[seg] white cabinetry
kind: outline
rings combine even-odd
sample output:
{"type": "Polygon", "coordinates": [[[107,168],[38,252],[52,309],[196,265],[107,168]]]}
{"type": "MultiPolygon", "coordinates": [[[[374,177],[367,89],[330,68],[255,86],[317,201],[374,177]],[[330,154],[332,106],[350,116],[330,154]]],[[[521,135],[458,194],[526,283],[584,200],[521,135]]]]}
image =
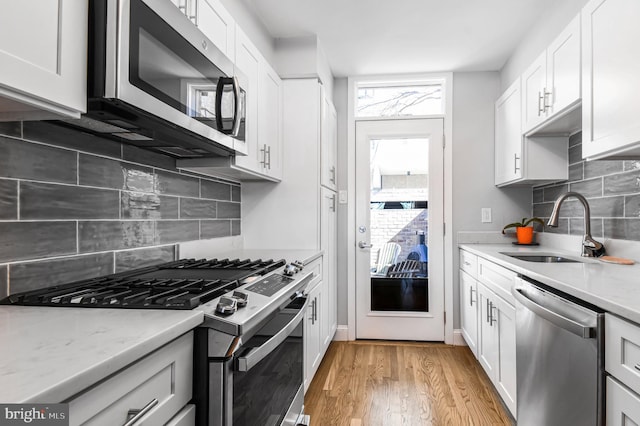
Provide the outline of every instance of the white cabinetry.
{"type": "MultiPolygon", "coordinates": [[[[322,328],[322,310],[324,306],[323,295],[322,275],[320,273],[309,285],[307,292],[308,296],[308,305],[304,333],[304,351],[305,355],[304,364],[304,388],[306,392],[321,362],[324,353],[322,350],[323,343],[322,328]]],[[[321,265],[318,263],[318,271],[321,271],[321,265]]]]}
{"type": "Polygon", "coordinates": [[[495,186],[534,184],[563,180],[568,179],[568,139],[564,137],[538,136],[524,137],[522,130],[522,121],[521,82],[518,78],[495,103],[495,186]]]}
{"type": "Polygon", "coordinates": [[[522,177],[522,142],[521,109],[521,96],[520,79],[517,79],[503,94],[496,102],[495,107],[495,184],[498,186],[518,179],[522,177]]]}
{"type": "Polygon", "coordinates": [[[322,138],[321,147],[321,181],[322,185],[335,191],[337,190],[337,114],[335,108],[323,92],[324,101],[323,112],[322,110],[323,118],[322,138]]]}
{"type": "Polygon", "coordinates": [[[247,154],[232,157],[198,158],[177,161],[178,168],[205,174],[241,180],[261,180],[279,182],[282,177],[282,127],[283,123],[282,96],[282,81],[242,30],[238,26],[235,38],[235,65],[247,78],[247,85],[245,142],[235,141],[234,146],[236,151],[247,154]]]}
{"type": "Polygon", "coordinates": [[[217,48],[229,58],[234,59],[235,43],[235,21],[219,0],[171,0],[202,32],[208,39],[212,41],[217,48]]]}
{"type": "Polygon", "coordinates": [[[606,386],[606,424],[610,425],[623,424],[640,424],[640,326],[607,313],[605,317],[605,369],[611,376],[607,377],[606,386]]]}
{"type": "Polygon", "coordinates": [[[461,270],[460,273],[460,305],[461,325],[463,336],[467,344],[473,353],[477,356],[478,320],[478,286],[477,282],[472,276],[461,270]]]}
{"type": "Polygon", "coordinates": [[[510,292],[518,274],[468,252],[460,250],[460,307],[463,336],[497,390],[512,415],[516,417],[516,392],[517,388],[516,357],[515,302],[510,292]]]}
{"type": "Polygon", "coordinates": [[[322,111],[325,101],[321,84],[314,78],[283,80],[283,113],[287,120],[283,128],[283,159],[282,182],[276,186],[265,182],[247,182],[242,185],[244,247],[250,249],[299,249],[322,250],[322,291],[317,307],[321,327],[320,359],[324,354],[329,343],[333,338],[337,326],[336,295],[336,192],[321,185],[321,146],[323,142],[322,131],[325,127],[322,111]]]}
{"type": "Polygon", "coordinates": [[[640,108],[640,55],[636,54],[640,37],[640,3],[636,0],[592,0],[583,8],[582,15],[583,48],[582,121],[583,128],[582,143],[583,157],[588,159],[615,158],[640,158],[640,121],[637,116],[640,108]]]}
{"type": "MultiPolygon", "coordinates": [[[[549,123],[562,116],[579,106],[581,93],[581,82],[580,17],[578,14],[562,32],[522,75],[523,107],[523,133],[535,131],[537,127],[546,127],[549,123]]],[[[570,127],[564,130],[568,132],[575,129],[570,127]]],[[[554,128],[553,132],[559,132],[561,129],[554,128]]]]}
{"type": "Polygon", "coordinates": [[[138,412],[140,417],[136,425],[163,425],[172,421],[178,425],[192,425],[189,419],[194,419],[191,408],[186,406],[192,395],[193,355],[193,333],[190,332],[177,339],[94,387],[68,401],[69,407],[70,425],[104,425],[125,424],[130,418],[130,411],[138,412]]]}
{"type": "Polygon", "coordinates": [[[17,1],[3,1],[0,16],[0,89],[0,121],[22,120],[34,120],[60,118],[79,118],[81,113],[86,112],[87,31],[88,2],[84,0],[32,0],[27,2],[17,1]]]}

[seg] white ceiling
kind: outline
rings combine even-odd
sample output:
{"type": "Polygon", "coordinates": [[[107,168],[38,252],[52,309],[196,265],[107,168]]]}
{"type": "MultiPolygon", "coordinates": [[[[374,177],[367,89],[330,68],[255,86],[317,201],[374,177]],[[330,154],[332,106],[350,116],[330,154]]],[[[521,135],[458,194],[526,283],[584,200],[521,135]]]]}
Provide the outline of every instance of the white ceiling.
{"type": "Polygon", "coordinates": [[[544,11],[549,11],[559,0],[244,0],[262,21],[273,37],[288,37],[317,35],[335,76],[340,77],[357,75],[447,71],[484,71],[501,69],[512,52],[536,20],[544,18],[544,11]]]}

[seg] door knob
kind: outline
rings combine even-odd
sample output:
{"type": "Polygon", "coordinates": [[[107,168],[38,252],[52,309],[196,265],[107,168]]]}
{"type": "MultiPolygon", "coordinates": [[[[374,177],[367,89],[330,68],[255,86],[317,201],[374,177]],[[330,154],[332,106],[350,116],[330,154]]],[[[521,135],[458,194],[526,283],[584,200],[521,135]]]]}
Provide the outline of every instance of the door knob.
{"type": "Polygon", "coordinates": [[[367,248],[371,248],[374,246],[371,244],[369,244],[364,241],[359,241],[358,244],[359,248],[363,249],[367,248]]]}

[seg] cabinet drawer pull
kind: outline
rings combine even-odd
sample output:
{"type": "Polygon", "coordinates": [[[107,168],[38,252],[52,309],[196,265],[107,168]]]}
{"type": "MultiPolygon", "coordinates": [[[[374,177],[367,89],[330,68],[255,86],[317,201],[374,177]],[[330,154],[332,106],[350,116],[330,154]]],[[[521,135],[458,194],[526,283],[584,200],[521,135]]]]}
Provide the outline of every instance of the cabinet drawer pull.
{"type": "Polygon", "coordinates": [[[636,370],[640,371],[640,364],[635,364],[634,367],[636,370]]]}
{"type": "Polygon", "coordinates": [[[128,418],[127,422],[122,426],[132,426],[134,425],[155,406],[159,403],[158,399],[154,398],[141,409],[135,409],[129,410],[127,414],[128,418]]]}
{"type": "Polygon", "coordinates": [[[464,265],[469,266],[471,266],[471,263],[467,261],[464,261],[464,265]]]}

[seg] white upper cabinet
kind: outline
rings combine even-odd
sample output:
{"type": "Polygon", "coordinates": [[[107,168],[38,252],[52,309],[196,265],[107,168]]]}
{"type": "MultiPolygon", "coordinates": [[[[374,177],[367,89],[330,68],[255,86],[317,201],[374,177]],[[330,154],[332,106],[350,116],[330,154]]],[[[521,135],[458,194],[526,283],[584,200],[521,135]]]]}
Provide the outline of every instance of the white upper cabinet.
{"type": "Polygon", "coordinates": [[[259,105],[258,106],[258,142],[261,158],[259,162],[261,166],[262,173],[280,181],[282,174],[282,81],[275,71],[264,60],[261,64],[261,68],[258,92],[259,105]]]}
{"type": "Polygon", "coordinates": [[[520,78],[512,84],[496,102],[495,109],[495,185],[501,185],[513,181],[522,177],[522,147],[521,106],[521,97],[520,78]]]}
{"type": "Polygon", "coordinates": [[[235,21],[223,6],[219,0],[197,0],[197,7],[196,24],[201,31],[206,36],[229,58],[233,59],[235,55],[235,21]]]}
{"type": "Polygon", "coordinates": [[[538,136],[523,136],[521,121],[523,117],[521,110],[523,104],[521,100],[521,82],[518,78],[495,103],[495,186],[541,184],[554,181],[566,180],[568,176],[568,138],[564,137],[538,136]]]}
{"type": "Polygon", "coordinates": [[[0,16],[0,120],[35,120],[67,117],[78,118],[86,109],[87,29],[88,4],[87,0],[30,0],[28,1],[3,1],[0,16]]]}
{"type": "Polygon", "coordinates": [[[534,62],[527,69],[522,75],[523,105],[523,134],[540,129],[545,132],[551,133],[570,132],[576,129],[579,123],[570,120],[562,123],[565,128],[559,128],[555,127],[550,131],[546,129],[546,125],[565,115],[576,108],[580,104],[581,90],[580,70],[581,66],[580,15],[577,15],[562,32],[534,62]]]}
{"type": "Polygon", "coordinates": [[[583,157],[590,159],[613,158],[640,158],[640,54],[638,54],[638,42],[640,38],[640,2],[636,0],[592,0],[584,7],[582,16],[583,46],[583,97],[582,120],[583,124],[582,147],[583,157]]]}
{"type": "Polygon", "coordinates": [[[233,60],[235,47],[235,21],[219,0],[171,0],[202,32],[205,36],[211,40],[217,48],[221,51],[229,58],[233,60]]]}
{"type": "Polygon", "coordinates": [[[321,132],[321,184],[326,187],[333,190],[337,190],[337,114],[335,108],[322,89],[322,99],[323,105],[321,123],[322,127],[321,132]]]}

